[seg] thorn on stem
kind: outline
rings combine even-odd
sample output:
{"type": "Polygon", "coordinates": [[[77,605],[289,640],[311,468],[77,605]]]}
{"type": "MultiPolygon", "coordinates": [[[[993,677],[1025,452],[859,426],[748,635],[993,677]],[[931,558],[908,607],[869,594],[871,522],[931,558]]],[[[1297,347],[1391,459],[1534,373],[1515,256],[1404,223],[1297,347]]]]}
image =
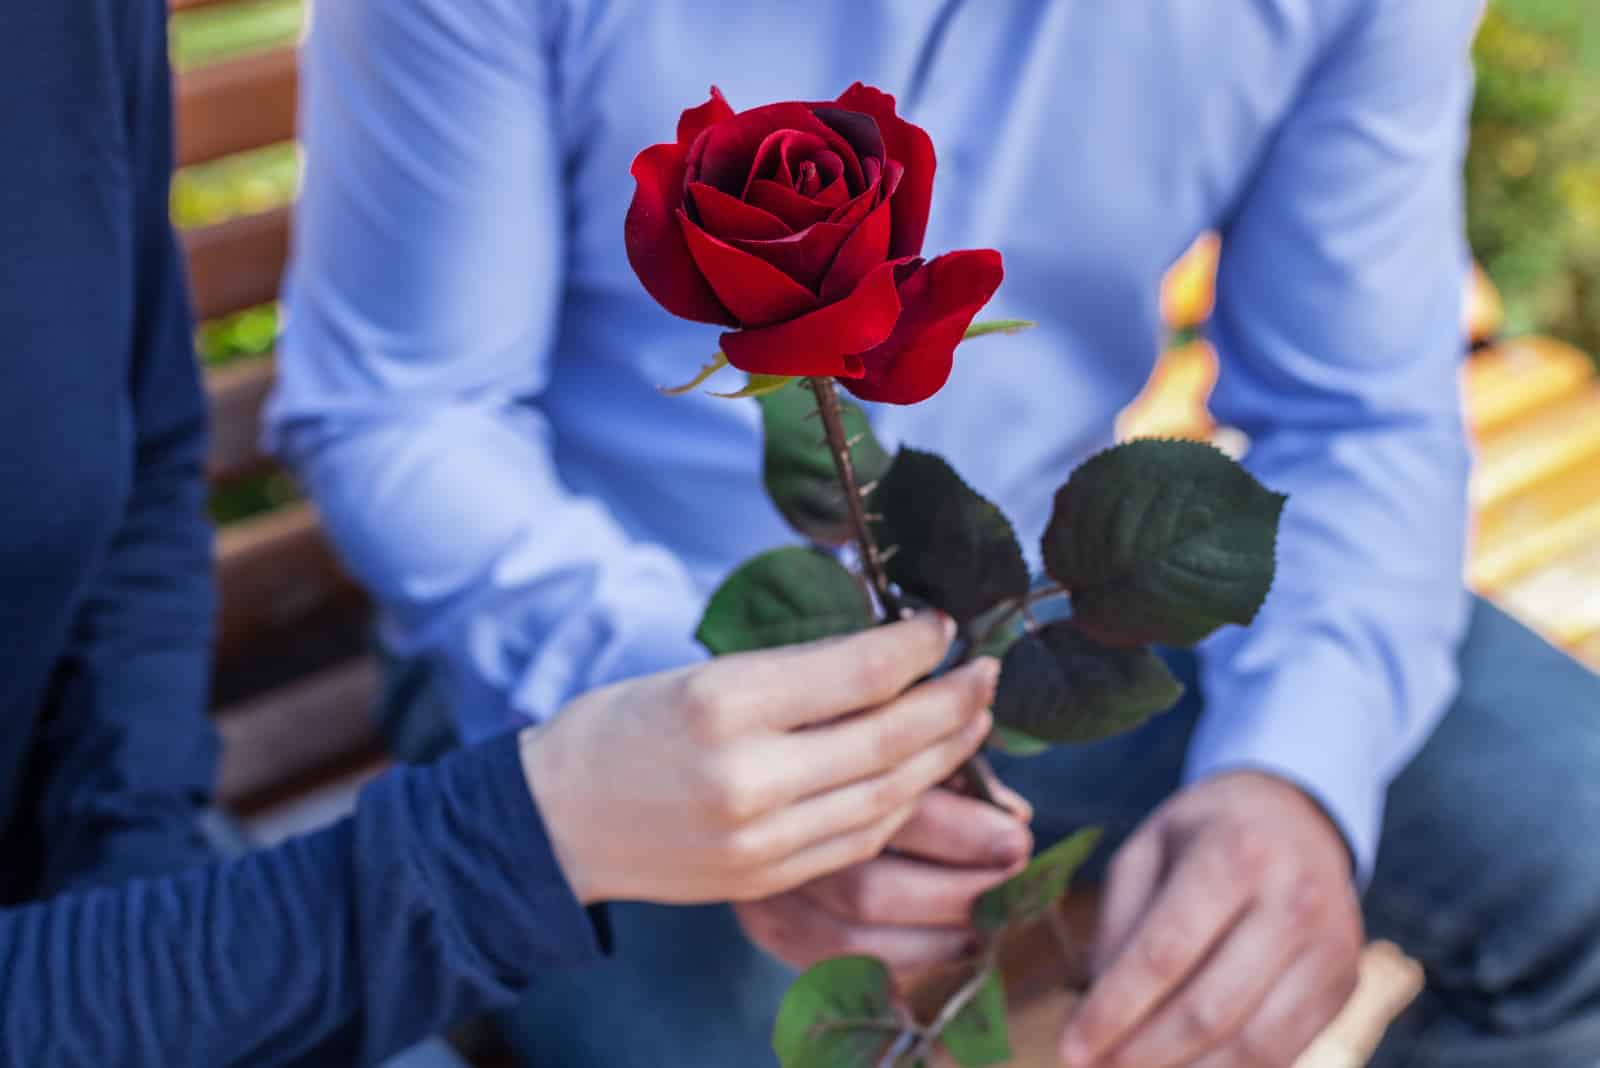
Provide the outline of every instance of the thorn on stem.
{"type": "Polygon", "coordinates": [[[878,557],[879,562],[885,564],[895,556],[900,550],[900,546],[896,545],[887,548],[879,552],[878,557]]]}
{"type": "Polygon", "coordinates": [[[846,447],[852,449],[868,436],[864,433],[860,433],[846,439],[846,447]]]}
{"type": "Polygon", "coordinates": [[[859,487],[858,492],[862,498],[867,498],[874,492],[879,485],[881,480],[874,480],[859,487]]]}

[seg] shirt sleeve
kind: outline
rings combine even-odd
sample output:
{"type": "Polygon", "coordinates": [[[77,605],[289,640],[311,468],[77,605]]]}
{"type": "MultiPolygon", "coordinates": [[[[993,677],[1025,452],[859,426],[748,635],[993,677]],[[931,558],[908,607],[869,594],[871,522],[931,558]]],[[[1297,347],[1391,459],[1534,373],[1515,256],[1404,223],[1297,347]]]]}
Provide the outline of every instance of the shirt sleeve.
{"type": "Polygon", "coordinates": [[[1455,693],[1455,649],[1467,621],[1463,577],[1469,456],[1457,383],[1462,356],[1461,302],[1466,269],[1461,172],[1471,91],[1470,42],[1482,5],[1476,0],[1446,0],[1424,4],[1363,0],[1354,18],[1323,56],[1260,165],[1256,178],[1224,230],[1213,333],[1223,364],[1213,406],[1218,419],[1248,433],[1248,464],[1268,486],[1290,495],[1280,536],[1276,585],[1253,627],[1226,631],[1201,648],[1201,668],[1208,706],[1191,746],[1187,771],[1191,780],[1235,768],[1262,768],[1296,782],[1325,807],[1348,839],[1362,880],[1374,865],[1387,786],[1431,734],[1455,693]]]}
{"type": "Polygon", "coordinates": [[[167,877],[81,891],[0,913],[0,1063],[36,1068],[248,1065],[262,1068],[306,1062],[371,1064],[469,1016],[509,1005],[534,977],[600,958],[599,934],[563,877],[524,778],[516,734],[508,734],[424,768],[396,770],[366,789],[352,819],[276,848],[167,877]]]}
{"type": "Polygon", "coordinates": [[[661,547],[633,541],[600,501],[569,491],[553,458],[549,427],[539,407],[561,311],[565,249],[564,159],[558,141],[545,6],[510,0],[342,0],[317,6],[304,54],[306,175],[288,292],[289,316],[268,441],[300,472],[349,566],[382,602],[389,637],[402,655],[426,655],[443,666],[459,724],[469,739],[498,728],[515,714],[542,719],[577,691],[700,658],[692,639],[700,597],[683,564],[661,547]]]}
{"type": "Polygon", "coordinates": [[[43,878],[46,893],[89,880],[110,880],[173,870],[209,857],[197,820],[214,782],[217,746],[207,715],[213,604],[211,531],[205,512],[206,411],[195,359],[181,256],[167,217],[172,154],[170,84],[166,60],[165,13],[160,4],[137,4],[122,12],[134,216],[133,308],[128,409],[134,444],[130,493],[108,553],[93,575],[47,695],[40,755],[48,775],[39,818],[49,831],[43,878]]]}

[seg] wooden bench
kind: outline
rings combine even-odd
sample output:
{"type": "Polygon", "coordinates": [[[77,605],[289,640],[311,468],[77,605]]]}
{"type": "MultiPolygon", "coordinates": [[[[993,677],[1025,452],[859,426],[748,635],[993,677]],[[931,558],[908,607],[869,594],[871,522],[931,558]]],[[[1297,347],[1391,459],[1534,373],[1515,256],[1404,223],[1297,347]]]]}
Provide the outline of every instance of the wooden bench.
{"type": "MultiPolygon", "coordinates": [[[[322,538],[314,508],[302,501],[222,528],[217,557],[221,610],[216,666],[217,722],[225,743],[219,795],[264,841],[309,828],[341,812],[356,785],[387,763],[369,713],[379,675],[365,648],[366,602],[322,538]]],[[[1473,580],[1593,663],[1600,663],[1600,565],[1592,547],[1600,541],[1599,493],[1585,472],[1600,451],[1600,387],[1583,355],[1546,339],[1499,340],[1493,314],[1473,326],[1482,347],[1465,371],[1471,417],[1480,441],[1481,461],[1473,492],[1478,517],[1473,580]]],[[[285,47],[177,76],[179,162],[188,167],[293,138],[296,94],[295,53],[285,47]]],[[[290,209],[284,206],[183,233],[196,307],[203,320],[220,317],[275,300],[288,248],[290,209]]],[[[270,357],[207,372],[214,435],[208,477],[222,491],[273,469],[257,448],[261,408],[274,374],[270,357]]],[[[1204,406],[1217,372],[1215,357],[1202,340],[1175,347],[1120,424],[1124,434],[1181,434],[1243,445],[1213,424],[1204,406]]],[[[1379,946],[1368,953],[1362,993],[1325,1041],[1339,1048],[1310,1056],[1307,1066],[1363,1064],[1383,1025],[1415,992],[1418,974],[1401,956],[1379,946]]],[[[1038,984],[1038,976],[1059,971],[1025,953],[1014,970],[1030,993],[1018,1001],[1019,1064],[1049,1064],[1055,1025],[1068,1003],[1038,984]]],[[[1164,307],[1174,329],[1198,328],[1209,314],[1217,244],[1206,238],[1174,270],[1164,291],[1164,307]]],[[[223,4],[231,0],[171,0],[175,10],[223,4]]],[[[1487,307],[1493,292],[1484,289],[1474,307],[1487,307]]]]}

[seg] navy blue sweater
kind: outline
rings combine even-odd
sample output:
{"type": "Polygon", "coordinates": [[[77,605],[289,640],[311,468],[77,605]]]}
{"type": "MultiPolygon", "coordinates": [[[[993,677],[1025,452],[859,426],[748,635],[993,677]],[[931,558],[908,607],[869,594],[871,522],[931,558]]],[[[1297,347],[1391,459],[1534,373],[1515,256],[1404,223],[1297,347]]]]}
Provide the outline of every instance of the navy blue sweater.
{"type": "Polygon", "coordinates": [[[204,410],[177,247],[166,219],[172,135],[163,0],[52,0],[8,3],[0,34],[0,533],[0,1066],[269,1066],[322,1056],[373,1061],[465,1015],[506,1002],[539,971],[597,954],[596,933],[564,882],[525,784],[513,735],[448,759],[432,769],[396,772],[367,789],[352,820],[271,851],[218,863],[207,855],[195,821],[214,779],[215,743],[204,713],[211,615],[210,536],[203,515],[204,410]]]}

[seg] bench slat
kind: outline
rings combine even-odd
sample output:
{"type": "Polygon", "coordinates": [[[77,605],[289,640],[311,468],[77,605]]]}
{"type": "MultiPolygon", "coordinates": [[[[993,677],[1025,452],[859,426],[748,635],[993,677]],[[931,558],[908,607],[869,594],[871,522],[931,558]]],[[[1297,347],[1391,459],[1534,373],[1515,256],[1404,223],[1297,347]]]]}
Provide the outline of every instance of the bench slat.
{"type": "Polygon", "coordinates": [[[189,274],[197,317],[205,321],[273,301],[277,296],[289,246],[290,209],[282,208],[183,232],[182,239],[187,254],[189,274]]]}
{"type": "Polygon", "coordinates": [[[274,363],[267,357],[209,371],[205,375],[210,415],[211,439],[206,472],[213,485],[226,484],[263,471],[271,465],[271,459],[260,452],[259,445],[262,410],[274,380],[274,363]]]}
{"type": "Polygon", "coordinates": [[[270,50],[200,67],[177,76],[177,154],[179,166],[188,166],[294,139],[298,90],[296,50],[291,47],[270,50]]]}
{"type": "Polygon", "coordinates": [[[1600,473],[1581,465],[1568,471],[1562,478],[1521,494],[1495,509],[1479,526],[1470,570],[1472,586],[1486,596],[1588,543],[1600,543],[1600,473]]]}
{"type": "Polygon", "coordinates": [[[220,594],[217,656],[220,661],[247,656],[260,658],[268,655],[272,638],[360,598],[359,589],[344,572],[321,533],[315,511],[309,504],[299,503],[223,528],[218,540],[217,572],[220,594]]]}
{"type": "Polygon", "coordinates": [[[1600,384],[1593,384],[1483,443],[1471,490],[1471,501],[1476,510],[1492,508],[1583,463],[1592,461],[1600,452],[1600,384]]]}
{"type": "Polygon", "coordinates": [[[1469,360],[1464,374],[1468,421],[1479,441],[1485,441],[1579,391],[1594,374],[1594,367],[1587,355],[1567,344],[1548,338],[1533,336],[1514,339],[1483,350],[1469,360]]]}
{"type": "Polygon", "coordinates": [[[1503,590],[1498,599],[1505,609],[1542,633],[1555,644],[1569,648],[1600,628],[1600,540],[1593,540],[1569,554],[1503,590]]]}
{"type": "Polygon", "coordinates": [[[370,710],[378,687],[378,668],[365,658],[315,674],[264,696],[220,710],[218,726],[224,753],[218,789],[219,799],[236,810],[248,809],[263,797],[282,792],[288,786],[302,784],[324,772],[381,755],[382,747],[370,710]]]}

